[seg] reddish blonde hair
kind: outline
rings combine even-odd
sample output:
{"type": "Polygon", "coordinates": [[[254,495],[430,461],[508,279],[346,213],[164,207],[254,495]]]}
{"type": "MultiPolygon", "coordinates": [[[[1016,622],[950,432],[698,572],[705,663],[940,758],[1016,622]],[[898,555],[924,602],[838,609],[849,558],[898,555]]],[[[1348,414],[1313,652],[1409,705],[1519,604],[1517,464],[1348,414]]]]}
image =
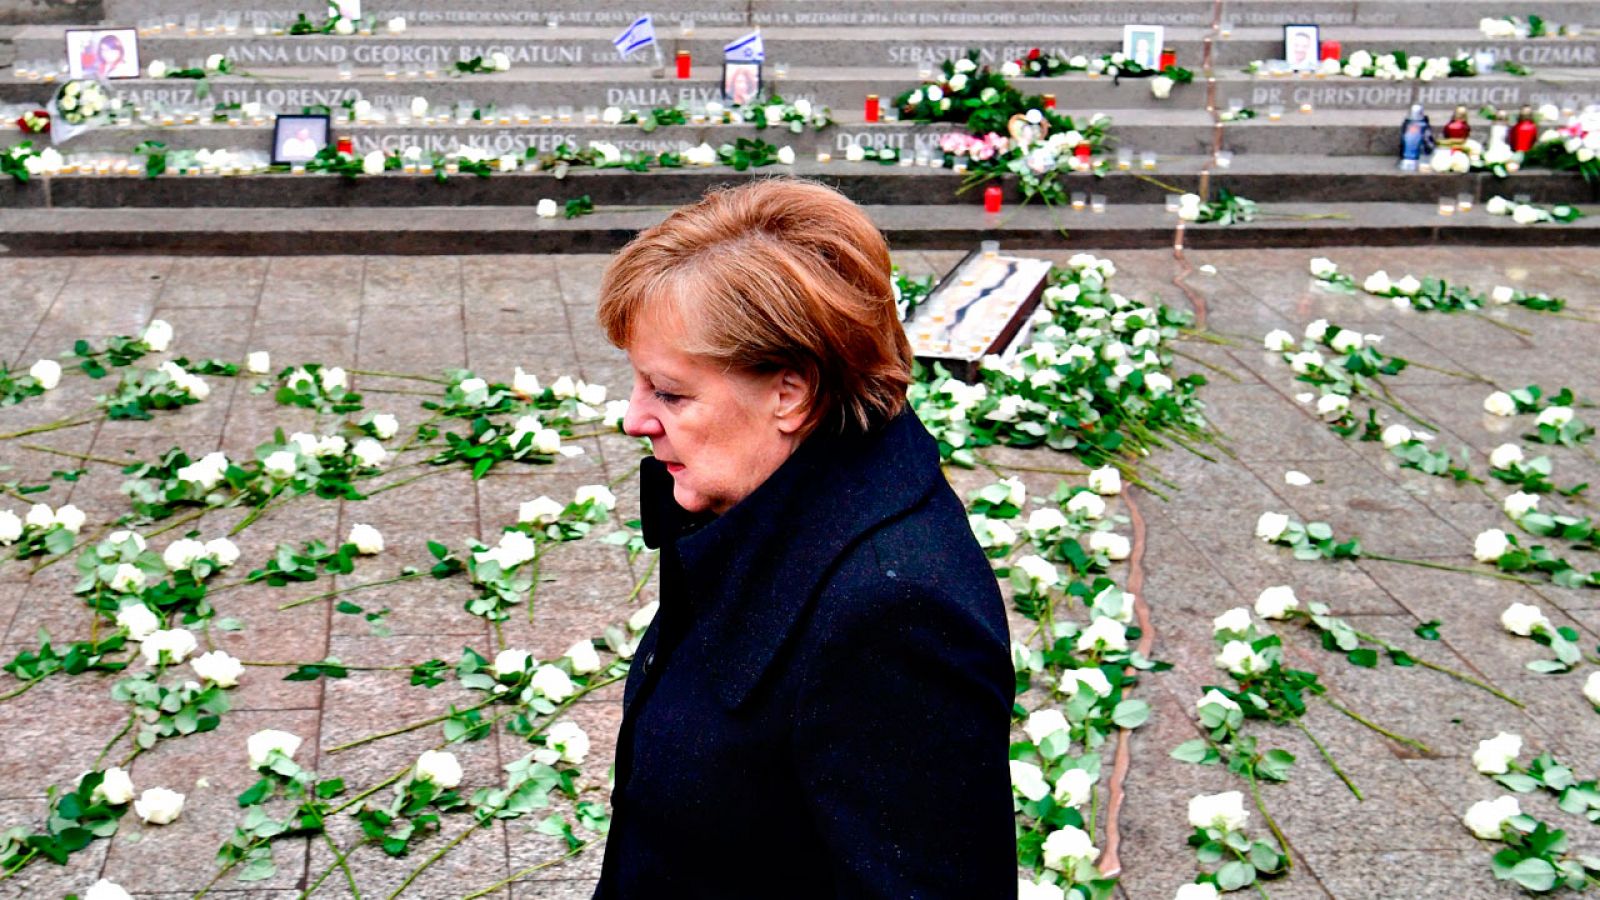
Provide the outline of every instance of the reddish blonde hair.
{"type": "Polygon", "coordinates": [[[883,237],[859,207],[830,187],[804,180],[778,177],[713,191],[696,203],[677,209],[662,223],[638,235],[610,264],[601,280],[598,318],[611,343],[626,349],[640,328],[663,322],[678,325],[678,350],[749,371],[791,370],[810,386],[810,427],[866,431],[893,418],[904,407],[913,355],[895,309],[888,249],[883,237]]]}

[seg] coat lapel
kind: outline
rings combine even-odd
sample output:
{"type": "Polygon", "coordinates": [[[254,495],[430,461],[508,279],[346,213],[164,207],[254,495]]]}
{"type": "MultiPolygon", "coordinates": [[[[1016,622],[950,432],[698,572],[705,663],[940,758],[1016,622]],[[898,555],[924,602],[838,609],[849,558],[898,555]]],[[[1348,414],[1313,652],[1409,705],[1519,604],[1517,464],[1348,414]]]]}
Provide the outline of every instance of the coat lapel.
{"type": "MultiPolygon", "coordinates": [[[[683,586],[695,622],[690,631],[709,645],[703,649],[725,663],[719,671],[719,695],[728,708],[737,708],[748,699],[841,558],[876,527],[916,506],[941,479],[935,443],[909,409],[871,436],[848,438],[813,436],[756,491],[722,517],[677,540],[684,575],[683,586]]],[[[664,486],[648,468],[643,476],[646,541],[667,539],[649,518],[674,513],[661,504],[662,489],[672,509],[670,477],[664,486]]]]}

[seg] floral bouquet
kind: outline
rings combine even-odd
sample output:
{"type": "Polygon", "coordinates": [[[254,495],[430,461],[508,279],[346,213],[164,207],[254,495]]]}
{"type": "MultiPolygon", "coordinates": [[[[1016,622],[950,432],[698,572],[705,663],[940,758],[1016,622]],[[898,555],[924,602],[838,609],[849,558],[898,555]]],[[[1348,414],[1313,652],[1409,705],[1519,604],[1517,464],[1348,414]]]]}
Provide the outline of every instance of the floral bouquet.
{"type": "Polygon", "coordinates": [[[25,133],[32,134],[47,133],[50,127],[50,114],[44,110],[34,110],[25,113],[16,120],[17,127],[25,133]]]}
{"type": "Polygon", "coordinates": [[[1525,164],[1543,166],[1557,170],[1577,170],[1590,183],[1600,181],[1600,161],[1596,158],[1600,151],[1600,107],[1592,106],[1570,120],[1566,125],[1546,131],[1535,145],[1525,155],[1525,164]]]}
{"type": "Polygon", "coordinates": [[[99,82],[91,80],[73,80],[64,84],[54,101],[56,107],[65,121],[73,125],[81,125],[92,120],[105,111],[108,105],[108,98],[105,90],[99,82]]]}

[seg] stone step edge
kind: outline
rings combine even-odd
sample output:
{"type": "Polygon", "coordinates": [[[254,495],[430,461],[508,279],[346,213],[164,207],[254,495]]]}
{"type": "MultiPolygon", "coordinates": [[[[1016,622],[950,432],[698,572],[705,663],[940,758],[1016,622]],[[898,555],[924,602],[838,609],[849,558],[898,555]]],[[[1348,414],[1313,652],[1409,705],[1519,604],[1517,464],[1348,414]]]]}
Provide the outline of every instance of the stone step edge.
{"type": "MultiPolygon", "coordinates": [[[[1119,25],[1087,26],[1047,25],[1026,27],[1026,35],[1019,35],[1015,25],[903,25],[762,25],[764,37],[773,40],[796,40],[821,37],[830,40],[873,40],[964,39],[1039,43],[1071,39],[1075,44],[1096,39],[1121,41],[1122,29],[1119,25]]],[[[167,41],[272,40],[334,41],[352,43],[376,39],[401,42],[446,38],[520,40],[612,40],[618,31],[610,26],[575,25],[556,27],[519,25],[408,25],[402,34],[380,30],[372,35],[258,35],[243,29],[234,33],[191,34],[181,31],[162,32],[140,36],[167,41]]],[[[1477,28],[1461,26],[1397,26],[1339,25],[1324,28],[1346,45],[1362,41],[1488,41],[1477,28]]],[[[750,25],[706,25],[685,36],[676,27],[663,24],[657,34],[659,42],[733,40],[751,31],[750,25]]],[[[1235,26],[1218,43],[1282,40],[1282,26],[1235,26]]],[[[66,30],[80,26],[54,24],[18,26],[11,37],[26,40],[62,40],[66,30]]],[[[1208,25],[1166,25],[1165,36],[1170,40],[1198,41],[1213,35],[1216,30],[1208,25]]],[[[1492,39],[1495,43],[1540,45],[1593,41],[1600,35],[1586,31],[1584,35],[1519,39],[1492,39]]],[[[112,23],[103,27],[134,27],[112,23]]]]}
{"type": "MultiPolygon", "coordinates": [[[[504,209],[418,208],[400,220],[385,211],[283,209],[44,212],[0,210],[0,255],[155,253],[181,255],[326,255],[352,252],[393,255],[611,252],[666,215],[666,209],[613,211],[607,209],[573,220],[507,215],[504,209]]],[[[1185,248],[1359,246],[1445,243],[1465,245],[1600,245],[1600,221],[1584,220],[1565,226],[1518,226],[1503,218],[1469,215],[1442,217],[1432,205],[1375,203],[1336,205],[1280,204],[1262,206],[1263,220],[1236,226],[1189,225],[1181,235],[1185,248]],[[1349,220],[1295,218],[1344,212],[1349,220]]],[[[1016,248],[1161,249],[1175,246],[1175,219],[1158,206],[1115,207],[1102,214],[1028,208],[990,216],[972,208],[865,207],[896,249],[964,249],[990,238],[1016,248]]]]}

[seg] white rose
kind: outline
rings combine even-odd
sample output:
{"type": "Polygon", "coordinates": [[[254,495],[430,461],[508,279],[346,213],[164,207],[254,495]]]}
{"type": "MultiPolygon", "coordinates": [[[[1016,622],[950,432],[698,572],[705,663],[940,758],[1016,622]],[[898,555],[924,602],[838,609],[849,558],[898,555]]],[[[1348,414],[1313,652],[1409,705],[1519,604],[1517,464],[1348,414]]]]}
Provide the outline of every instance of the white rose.
{"type": "Polygon", "coordinates": [[[1548,425],[1558,429],[1568,424],[1574,418],[1574,412],[1571,407],[1551,406],[1540,412],[1536,421],[1538,425],[1548,425]]]}
{"type": "Polygon", "coordinates": [[[1501,445],[1491,452],[1489,461],[1491,466],[1498,470],[1506,470],[1524,461],[1524,456],[1520,446],[1510,443],[1501,445]]]}
{"type": "Polygon", "coordinates": [[[1512,547],[1505,532],[1499,529],[1489,529],[1478,534],[1475,539],[1474,548],[1474,558],[1481,562],[1492,563],[1497,561],[1512,547]]]}
{"type": "Polygon", "coordinates": [[[1299,603],[1291,586],[1284,585],[1268,587],[1259,595],[1255,605],[1256,613],[1266,619],[1276,620],[1286,618],[1289,611],[1298,608],[1299,603]]]}
{"type": "Polygon", "coordinates": [[[1012,785],[1015,791],[1028,800],[1035,802],[1050,794],[1050,786],[1044,777],[1039,766],[1025,761],[1011,759],[1009,766],[1012,785]]]}
{"type": "Polygon", "coordinates": [[[582,763],[590,750],[590,739],[580,726],[570,721],[563,721],[552,725],[546,734],[546,745],[561,750],[561,759],[571,763],[582,763]]]}
{"type": "Polygon", "coordinates": [[[1392,286],[1394,291],[1407,296],[1413,296],[1419,292],[1421,288],[1421,283],[1414,277],[1408,274],[1398,281],[1394,282],[1392,286]]]}
{"type": "Polygon", "coordinates": [[[251,351],[246,358],[246,370],[252,374],[267,374],[270,370],[270,355],[268,351],[251,351]]]}
{"type": "Polygon", "coordinates": [[[608,392],[606,387],[602,384],[579,381],[577,384],[576,397],[580,403],[592,406],[597,406],[604,403],[608,392]]]}
{"type": "Polygon", "coordinates": [[[1203,201],[1198,194],[1186,193],[1179,198],[1179,217],[1186,221],[1198,221],[1203,201]]]}
{"type": "Polygon", "coordinates": [[[170,571],[177,571],[189,569],[197,561],[206,557],[206,549],[204,544],[197,540],[186,538],[180,538],[169,545],[163,553],[163,562],[170,571]]]}
{"type": "MultiPolygon", "coordinates": [[[[1209,883],[1190,883],[1180,886],[1174,896],[1174,900],[1219,900],[1220,896],[1216,887],[1209,883]]],[[[1338,65],[1336,61],[1330,61],[1338,65]]]]}
{"type": "Polygon", "coordinates": [[[1319,415],[1329,418],[1338,418],[1348,411],[1349,405],[1349,397],[1339,394],[1323,394],[1317,401],[1316,408],[1319,415]]]}
{"type": "Polygon", "coordinates": [[[216,71],[220,70],[225,61],[225,57],[220,53],[214,53],[209,56],[206,61],[204,66],[207,70],[216,71]]]}
{"type": "Polygon", "coordinates": [[[1325,278],[1337,273],[1338,269],[1338,265],[1326,258],[1318,257],[1310,260],[1309,266],[1309,270],[1312,275],[1319,278],[1325,278]]]}
{"type": "Polygon", "coordinates": [[[184,803],[184,795],[163,787],[146,789],[134,803],[134,810],[145,823],[156,825],[166,825],[176,820],[181,813],[184,803]]]}
{"type": "Polygon", "coordinates": [[[53,390],[59,383],[62,372],[60,364],[54,360],[48,359],[40,359],[29,369],[28,374],[45,390],[53,390]]]}
{"type": "Polygon", "coordinates": [[[544,697],[553,703],[560,703],[575,693],[575,688],[569,676],[562,670],[550,665],[541,665],[534,673],[530,681],[530,686],[534,692],[544,697]]]}
{"type": "Polygon", "coordinates": [[[1510,211],[1510,203],[1502,196],[1497,195],[1491,198],[1485,205],[1486,212],[1496,215],[1503,215],[1510,211]]]}
{"type": "Polygon", "coordinates": [[[1519,636],[1528,637],[1536,632],[1549,630],[1551,624],[1537,606],[1529,604],[1513,603],[1502,613],[1501,623],[1508,632],[1519,636]]]}
{"type": "Polygon", "coordinates": [[[1501,285],[1494,288],[1491,297],[1492,301],[1499,305],[1505,305],[1511,303],[1515,297],[1516,291],[1510,286],[1501,285]]]}
{"type": "Polygon", "coordinates": [[[1002,65],[1001,72],[1002,76],[1008,78],[1016,78],[1021,76],[1022,72],[1021,67],[1014,61],[1007,61],[1002,65]]]}
{"type": "Polygon", "coordinates": [[[167,73],[167,67],[163,61],[155,60],[150,63],[147,67],[147,76],[152,79],[160,79],[165,77],[167,73]]]}
{"type": "Polygon", "coordinates": [[[537,204],[535,210],[537,216],[543,218],[554,218],[558,213],[558,208],[556,203],[553,199],[547,198],[541,198],[537,204]]]}
{"type": "Polygon", "coordinates": [[[283,480],[291,478],[297,470],[297,456],[292,450],[280,450],[270,453],[262,462],[263,470],[271,477],[283,480]]]}
{"type": "Polygon", "coordinates": [[[613,125],[620,124],[624,115],[623,110],[615,106],[608,106],[602,112],[601,119],[604,124],[613,125]]]}
{"type": "Polygon", "coordinates": [[[1257,537],[1270,542],[1275,541],[1286,531],[1290,520],[1286,514],[1267,512],[1259,516],[1255,531],[1257,537]]]}
{"type": "Polygon", "coordinates": [[[379,530],[369,524],[357,523],[352,526],[347,542],[355,545],[359,553],[365,555],[374,555],[382,552],[384,548],[384,539],[379,530]]]}
{"type": "Polygon", "coordinates": [[[1250,815],[1244,807],[1242,793],[1238,791],[1228,791],[1216,794],[1195,796],[1188,802],[1188,820],[1191,826],[1201,829],[1217,829],[1225,831],[1238,831],[1243,829],[1250,815]]]}
{"type": "Polygon", "coordinates": [[[1501,391],[1495,391],[1486,397],[1483,403],[1483,409],[1493,415],[1506,417],[1516,414],[1516,404],[1514,400],[1508,393],[1501,391]]]}
{"type": "Polygon", "coordinates": [[[1169,96],[1175,83],[1171,78],[1163,75],[1159,75],[1152,78],[1150,82],[1150,89],[1153,96],[1158,99],[1167,99],[1169,96]]]}
{"type": "Polygon", "coordinates": [[[1215,665],[1236,675],[1250,675],[1266,671],[1270,666],[1264,657],[1254,651],[1246,641],[1233,640],[1227,642],[1214,660],[1215,665]]]}
{"type": "Polygon", "coordinates": [[[146,583],[146,577],[142,570],[131,564],[124,563],[117,565],[109,585],[114,592],[129,594],[142,590],[146,583]]]}
{"type": "Polygon", "coordinates": [[[355,25],[348,19],[340,18],[336,20],[334,28],[335,32],[340,35],[348,35],[353,34],[355,30],[355,25]]]}
{"type": "Polygon", "coordinates": [[[301,746],[303,740],[294,734],[280,730],[266,729],[253,733],[247,740],[247,753],[250,767],[259,769],[267,763],[269,754],[275,750],[282,753],[285,757],[292,758],[301,746]]]}
{"type": "Polygon", "coordinates": [[[563,655],[570,660],[575,674],[586,674],[598,671],[602,668],[602,663],[592,641],[587,639],[583,639],[574,643],[563,655]]]}
{"type": "Polygon", "coordinates": [[[1070,731],[1069,723],[1059,709],[1046,708],[1032,712],[1026,721],[1023,729],[1030,741],[1036,745],[1042,744],[1045,739],[1059,731],[1070,731]]]}
{"type": "Polygon", "coordinates": [[[1101,697],[1109,696],[1112,690],[1111,684],[1102,670],[1096,667],[1083,667],[1064,670],[1057,689],[1061,693],[1069,697],[1075,697],[1081,688],[1086,687],[1101,697]]]}
{"type": "Polygon", "coordinates": [[[1512,214],[1512,218],[1516,223],[1526,225],[1538,223],[1544,219],[1544,214],[1537,208],[1529,204],[1516,206],[1512,214]]]}
{"type": "Polygon", "coordinates": [[[120,766],[114,766],[104,771],[102,783],[94,790],[93,797],[112,805],[122,805],[131,801],[136,793],[130,774],[120,766]]]}
{"type": "Polygon", "coordinates": [[[606,402],[603,412],[603,422],[608,427],[620,429],[623,425],[629,406],[629,400],[623,399],[606,402]]]}
{"type": "Polygon", "coordinates": [[[1320,353],[1314,350],[1297,353],[1290,356],[1289,360],[1292,370],[1298,374],[1305,374],[1315,369],[1320,369],[1324,364],[1324,359],[1320,353]]]}
{"type": "Polygon", "coordinates": [[[148,324],[141,335],[141,339],[150,350],[158,353],[167,350],[173,338],[174,334],[172,326],[164,320],[155,319],[148,324]]]}
{"type": "Polygon", "coordinates": [[[464,773],[460,764],[452,752],[428,750],[420,754],[414,768],[414,777],[418,780],[430,782],[442,789],[448,790],[456,787],[461,783],[464,773]]]}
{"type": "Polygon", "coordinates": [[[1058,805],[1071,808],[1080,807],[1089,801],[1095,781],[1085,769],[1075,769],[1066,770],[1057,780],[1053,796],[1058,805]]]}
{"type": "Polygon", "coordinates": [[[1075,862],[1081,860],[1092,862],[1099,856],[1099,850],[1093,845],[1091,837],[1081,829],[1069,825],[1049,834],[1042,847],[1044,864],[1048,868],[1064,871],[1071,868],[1075,862]]]}
{"type": "Polygon", "coordinates": [[[937,85],[931,85],[926,88],[926,96],[929,101],[937,103],[944,97],[944,91],[937,85]]]}
{"type": "Polygon", "coordinates": [[[1537,495],[1518,491],[1506,497],[1503,503],[1503,509],[1508,516],[1515,520],[1519,520],[1525,515],[1538,509],[1540,499],[1537,495]]]}
{"type": "Polygon", "coordinates": [[[1054,565],[1037,555],[1030,554],[1019,559],[1016,563],[1017,568],[1027,575],[1034,591],[1040,591],[1055,586],[1059,581],[1059,574],[1054,565]]]}
{"type": "Polygon", "coordinates": [[[865,155],[864,149],[861,145],[852,143],[846,149],[846,161],[857,162],[864,160],[865,155]]]}
{"type": "Polygon", "coordinates": [[[551,524],[558,520],[564,511],[564,507],[559,503],[546,496],[540,496],[534,500],[523,502],[519,508],[518,521],[542,526],[551,524]]]}
{"type": "Polygon", "coordinates": [[[232,566],[240,557],[240,552],[236,544],[227,538],[217,538],[206,542],[205,547],[207,553],[219,567],[224,568],[232,566]]]}
{"type": "Polygon", "coordinates": [[[1523,740],[1520,736],[1501,731],[1495,738],[1480,741],[1471,758],[1474,766],[1480,773],[1491,775],[1507,774],[1510,765],[1522,751],[1523,740]]]}
{"type": "Polygon", "coordinates": [[[598,507],[608,510],[614,509],[616,502],[616,498],[612,491],[604,485],[592,484],[579,487],[575,493],[574,502],[580,505],[591,502],[598,507]]]}
{"type": "Polygon", "coordinates": [[[793,148],[789,146],[784,146],[778,150],[777,157],[778,162],[783,165],[794,165],[796,157],[793,148]]]}
{"type": "Polygon", "coordinates": [[[395,17],[387,20],[386,27],[389,33],[396,34],[403,33],[407,27],[407,20],[403,17],[395,17]]]}
{"type": "Polygon", "coordinates": [[[1305,337],[1309,340],[1316,342],[1321,342],[1326,335],[1329,325],[1327,319],[1317,319],[1307,325],[1305,331],[1305,337]]]}
{"type": "Polygon", "coordinates": [[[1213,619],[1213,634],[1226,631],[1242,633],[1248,631],[1252,624],[1252,621],[1249,610],[1243,607],[1235,607],[1218,616],[1213,619]]]}
{"type": "Polygon", "coordinates": [[[1095,493],[1106,496],[1119,494],[1123,488],[1119,470],[1113,466],[1106,466],[1091,471],[1088,477],[1088,485],[1095,493]]]}
{"type": "Polygon", "coordinates": [[[392,414],[382,413],[373,416],[370,421],[374,433],[379,439],[386,440],[392,438],[397,433],[399,425],[397,417],[392,414]]]}
{"type": "Polygon", "coordinates": [[[131,640],[141,641],[161,628],[162,623],[159,617],[142,604],[135,603],[121,607],[116,616],[116,622],[118,626],[127,630],[131,640]]]}
{"type": "Polygon", "coordinates": [[[537,376],[523,370],[519,365],[514,371],[512,386],[515,393],[525,397],[533,397],[542,393],[543,388],[537,376]]]}
{"type": "Polygon", "coordinates": [[[146,664],[154,666],[159,664],[164,653],[169,664],[175,665],[182,663],[198,646],[193,634],[185,629],[176,629],[156,630],[146,636],[141,646],[141,653],[146,664]]]}
{"type": "Polygon", "coordinates": [[[1385,271],[1380,269],[1371,275],[1363,282],[1363,289],[1367,292],[1380,295],[1390,293],[1392,285],[1385,271]]]}
{"type": "Polygon", "coordinates": [[[1081,652],[1094,652],[1098,647],[1110,652],[1126,651],[1128,647],[1125,625],[1107,616],[1094,619],[1089,626],[1080,633],[1075,647],[1081,652]]]}
{"type": "Polygon", "coordinates": [[[1595,671],[1590,673],[1585,682],[1582,691],[1585,698],[1594,706],[1600,710],[1600,671],[1595,671]]]}
{"type": "Polygon", "coordinates": [[[23,522],[15,513],[8,510],[0,510],[0,544],[11,544],[21,538],[24,529],[23,522]]]}
{"type": "MultiPolygon", "coordinates": [[[[1025,527],[1030,534],[1049,534],[1067,526],[1067,519],[1058,510],[1050,508],[1044,508],[1033,511],[1030,515],[1025,527]]],[[[1074,494],[1073,499],[1086,494],[1074,494]]],[[[1093,497],[1092,493],[1085,495],[1093,497]]]]}
{"type": "Polygon", "coordinates": [[[1111,561],[1119,561],[1127,558],[1131,552],[1131,545],[1128,538],[1121,535],[1106,531],[1096,531],[1089,536],[1088,546],[1091,552],[1104,552],[1111,561]]]}
{"type": "Polygon", "coordinates": [[[968,84],[968,76],[963,73],[957,73],[951,77],[948,83],[949,90],[953,93],[957,93],[963,90],[968,84]]]}
{"type": "Polygon", "coordinates": [[[1360,333],[1352,330],[1341,330],[1334,337],[1331,342],[1332,349],[1341,353],[1349,353],[1361,349],[1364,345],[1364,339],[1360,333]]]}
{"type": "Polygon", "coordinates": [[[1515,797],[1510,795],[1503,795],[1494,801],[1480,801],[1472,805],[1464,815],[1463,822],[1476,837],[1487,840],[1502,840],[1505,824],[1508,819],[1521,815],[1520,805],[1515,797]]]}
{"type": "Polygon", "coordinates": [[[627,623],[630,630],[636,632],[644,631],[652,622],[658,610],[659,601],[652,601],[633,613],[629,618],[627,623]]]}
{"type": "Polygon", "coordinates": [[[26,524],[36,528],[47,529],[55,526],[55,514],[48,504],[38,503],[30,507],[25,519],[26,524]]]}
{"type": "MultiPolygon", "coordinates": [[[[1068,511],[1077,514],[1081,514],[1090,519],[1100,519],[1104,514],[1107,508],[1106,503],[1095,492],[1081,491],[1072,495],[1067,504],[1068,511]]],[[[1041,512],[1054,512],[1050,510],[1038,510],[1035,515],[1041,512]]]]}
{"type": "Polygon", "coordinates": [[[359,438],[349,452],[365,467],[377,467],[382,465],[389,455],[387,450],[375,440],[368,438],[359,438]]]}
{"type": "Polygon", "coordinates": [[[189,663],[199,678],[209,680],[224,688],[236,687],[244,669],[242,662],[221,650],[208,652],[197,657],[189,663]]]}
{"type": "Polygon", "coordinates": [[[1240,710],[1240,706],[1235,701],[1213,688],[1201,697],[1196,705],[1196,709],[1209,705],[1216,705],[1228,710],[1240,710]]]}
{"type": "Polygon", "coordinates": [[[1386,448],[1392,448],[1409,441],[1414,437],[1412,432],[1406,425],[1395,423],[1384,428],[1381,434],[1381,441],[1386,448]]]}
{"type": "Polygon", "coordinates": [[[503,677],[509,675],[519,675],[524,672],[532,658],[530,651],[516,649],[507,649],[499,652],[496,656],[492,665],[492,670],[497,677],[503,677]]]}
{"type": "Polygon", "coordinates": [[[1296,346],[1296,341],[1293,335],[1283,329],[1275,329],[1266,335],[1263,342],[1266,350],[1277,352],[1283,352],[1291,350],[1296,346]]]}
{"type": "Polygon", "coordinates": [[[560,433],[553,429],[542,428],[533,433],[532,448],[535,452],[546,455],[553,455],[561,451],[561,440],[560,433]]]}
{"type": "Polygon", "coordinates": [[[382,151],[374,150],[363,157],[362,168],[364,174],[371,176],[380,175],[385,171],[386,157],[382,151]]]}

